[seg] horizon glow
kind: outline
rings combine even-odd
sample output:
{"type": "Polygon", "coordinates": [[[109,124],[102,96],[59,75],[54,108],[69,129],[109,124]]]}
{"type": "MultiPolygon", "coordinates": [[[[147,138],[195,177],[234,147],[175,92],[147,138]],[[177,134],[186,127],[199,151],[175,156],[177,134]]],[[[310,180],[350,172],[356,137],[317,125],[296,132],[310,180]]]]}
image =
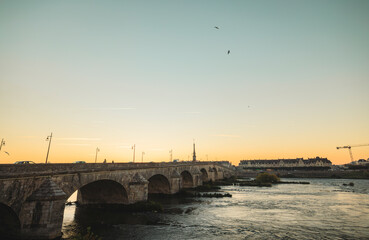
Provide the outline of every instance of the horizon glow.
{"type": "MultiPolygon", "coordinates": [[[[11,163],[22,160],[44,163],[48,144],[44,139],[53,132],[49,159],[51,163],[67,163],[79,160],[94,163],[96,147],[100,149],[98,159],[119,162],[132,162],[133,153],[131,147],[136,143],[136,161],[141,162],[141,153],[145,151],[144,162],[169,161],[169,151],[173,148],[173,159],[192,160],[192,142],[195,138],[198,160],[227,160],[237,165],[243,159],[313,158],[317,156],[328,158],[334,164],[348,163],[350,159],[347,149],[336,150],[336,146],[369,144],[369,1],[363,1],[235,1],[84,1],[9,1],[0,1],[0,139],[7,141],[0,151],[0,163],[11,163]]],[[[354,159],[369,158],[369,147],[352,148],[354,159]]]]}

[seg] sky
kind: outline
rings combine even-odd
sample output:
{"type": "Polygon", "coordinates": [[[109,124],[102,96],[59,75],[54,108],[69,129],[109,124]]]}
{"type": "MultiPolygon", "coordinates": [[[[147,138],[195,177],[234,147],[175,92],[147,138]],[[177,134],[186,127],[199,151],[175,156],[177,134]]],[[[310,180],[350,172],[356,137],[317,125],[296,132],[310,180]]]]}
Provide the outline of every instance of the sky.
{"type": "MultiPolygon", "coordinates": [[[[347,149],[336,150],[336,146],[369,144],[369,1],[324,0],[238,1],[221,0],[155,1],[71,1],[24,1],[0,0],[0,139],[6,140],[0,151],[0,164],[24,160],[45,163],[48,146],[47,136],[53,134],[48,161],[52,163],[69,163],[75,161],[94,162],[98,147],[97,161],[133,162],[132,146],[135,145],[135,162],[155,162],[170,161],[169,150],[173,151],[173,159],[192,160],[193,142],[195,140],[197,160],[227,160],[237,165],[242,159],[259,159],[327,157],[334,164],[349,163],[350,159],[347,149]]],[[[354,159],[369,158],[369,146],[352,148],[354,159]]]]}

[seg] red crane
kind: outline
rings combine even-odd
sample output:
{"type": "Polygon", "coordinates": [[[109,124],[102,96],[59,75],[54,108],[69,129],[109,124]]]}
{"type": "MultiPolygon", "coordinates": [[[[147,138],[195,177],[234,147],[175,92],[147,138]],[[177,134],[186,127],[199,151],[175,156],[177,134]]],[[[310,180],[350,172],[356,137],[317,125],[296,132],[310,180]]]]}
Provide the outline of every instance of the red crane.
{"type": "Polygon", "coordinates": [[[362,144],[360,145],[356,145],[348,146],[350,145],[339,147],[335,147],[338,149],[346,148],[350,151],[349,152],[351,158],[351,162],[352,162],[354,161],[351,149],[352,147],[356,147],[369,146],[369,144],[362,144]]]}

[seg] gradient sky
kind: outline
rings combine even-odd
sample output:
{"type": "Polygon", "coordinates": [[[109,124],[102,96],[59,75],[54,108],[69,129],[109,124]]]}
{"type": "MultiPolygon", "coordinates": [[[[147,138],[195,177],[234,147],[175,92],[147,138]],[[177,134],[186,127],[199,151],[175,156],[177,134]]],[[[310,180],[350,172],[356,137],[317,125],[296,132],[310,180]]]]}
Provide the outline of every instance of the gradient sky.
{"type": "MultiPolygon", "coordinates": [[[[0,154],[0,163],[10,163],[20,160],[30,160],[40,163],[45,162],[47,147],[46,137],[53,132],[49,161],[53,163],[81,160],[94,163],[96,146],[100,148],[98,161],[132,162],[132,145],[136,143],[136,160],[141,162],[141,153],[145,152],[144,161],[169,161],[169,150],[173,148],[173,157],[183,160],[192,159],[192,143],[195,138],[198,160],[228,160],[238,165],[240,159],[254,159],[326,157],[336,164],[348,163],[350,159],[347,149],[337,150],[335,146],[369,144],[369,1],[342,0],[288,1],[197,1],[67,1],[8,1],[0,0],[0,137],[7,141],[0,154]]],[[[352,148],[354,159],[369,158],[369,147],[352,148]]]]}

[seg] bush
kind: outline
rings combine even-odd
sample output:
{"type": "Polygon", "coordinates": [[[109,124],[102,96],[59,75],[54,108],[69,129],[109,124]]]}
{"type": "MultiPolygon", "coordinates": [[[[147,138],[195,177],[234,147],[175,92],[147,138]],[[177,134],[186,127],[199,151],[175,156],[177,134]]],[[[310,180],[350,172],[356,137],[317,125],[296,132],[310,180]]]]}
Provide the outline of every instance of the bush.
{"type": "Polygon", "coordinates": [[[255,181],[258,183],[275,183],[280,182],[280,178],[275,175],[276,174],[263,173],[259,173],[256,178],[255,181]]]}

